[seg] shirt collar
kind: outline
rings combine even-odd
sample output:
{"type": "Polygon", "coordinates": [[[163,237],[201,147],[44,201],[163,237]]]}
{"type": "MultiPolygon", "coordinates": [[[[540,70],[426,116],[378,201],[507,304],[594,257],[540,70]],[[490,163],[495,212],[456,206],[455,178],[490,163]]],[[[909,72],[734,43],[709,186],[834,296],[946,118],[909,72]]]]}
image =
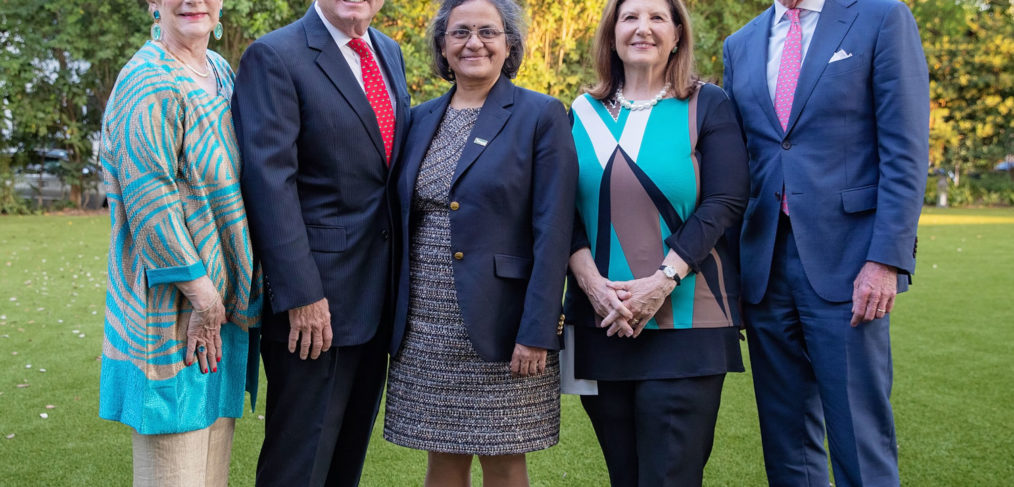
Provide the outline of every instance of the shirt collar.
{"type": "MultiPolygon", "coordinates": [[[[314,4],[314,8],[319,17],[330,34],[339,47],[346,46],[352,38],[343,31],[330,23],[323,13],[319,4],[315,0],[314,4]]],[[[362,38],[374,53],[375,50],[369,35],[369,30],[362,36],[362,38]]]]}
{"type": "MultiPolygon", "coordinates": [[[[817,12],[821,12],[825,2],[825,0],[803,0],[795,7],[798,9],[807,10],[817,12]]],[[[773,0],[775,10],[774,15],[774,23],[777,24],[783,17],[788,9],[778,0],[773,0]]]]}

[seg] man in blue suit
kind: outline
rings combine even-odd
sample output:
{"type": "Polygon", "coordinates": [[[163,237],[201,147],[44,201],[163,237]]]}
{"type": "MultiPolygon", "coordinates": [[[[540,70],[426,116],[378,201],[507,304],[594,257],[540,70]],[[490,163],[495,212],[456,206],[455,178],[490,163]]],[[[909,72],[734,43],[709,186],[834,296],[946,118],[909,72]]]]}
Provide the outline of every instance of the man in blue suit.
{"type": "Polygon", "coordinates": [[[257,467],[257,485],[357,485],[386,375],[386,352],[393,304],[392,231],[395,226],[387,192],[389,165],[397,159],[409,120],[409,100],[399,44],[368,25],[385,1],[317,0],[302,19],[258,39],[244,52],[235,86],[233,113],[243,159],[242,187],[255,251],[264,269],[266,294],[261,351],[268,382],[265,437],[257,467]]]}
{"type": "Polygon", "coordinates": [[[837,486],[898,486],[897,446],[890,400],[892,373],[888,321],[896,293],[906,289],[915,264],[916,229],[928,170],[928,71],[915,21],[904,3],[894,0],[775,0],[775,4],[724,42],[725,86],[743,124],[749,150],[752,188],[740,240],[741,267],[751,360],[769,484],[781,486],[828,486],[829,478],[823,443],[826,431],[837,486]]]}

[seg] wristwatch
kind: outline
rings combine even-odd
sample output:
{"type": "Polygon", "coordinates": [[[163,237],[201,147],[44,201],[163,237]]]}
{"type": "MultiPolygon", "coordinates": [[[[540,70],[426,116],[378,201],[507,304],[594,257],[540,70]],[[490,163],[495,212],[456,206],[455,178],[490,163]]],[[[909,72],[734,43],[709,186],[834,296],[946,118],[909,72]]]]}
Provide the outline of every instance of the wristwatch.
{"type": "Polygon", "coordinates": [[[659,267],[659,268],[668,279],[674,280],[678,287],[681,283],[681,278],[679,277],[675,268],[671,266],[667,265],[663,265],[659,267]]]}

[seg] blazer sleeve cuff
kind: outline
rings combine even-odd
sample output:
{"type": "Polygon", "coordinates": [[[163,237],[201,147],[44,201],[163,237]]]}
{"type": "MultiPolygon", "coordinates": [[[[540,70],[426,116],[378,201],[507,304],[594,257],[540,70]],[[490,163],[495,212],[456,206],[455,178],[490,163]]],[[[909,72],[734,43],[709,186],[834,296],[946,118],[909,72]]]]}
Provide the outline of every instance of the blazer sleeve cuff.
{"type": "Polygon", "coordinates": [[[526,340],[518,339],[516,343],[530,347],[536,348],[540,348],[553,351],[560,350],[561,348],[561,343],[560,338],[554,332],[551,336],[538,340],[526,340]]]}
{"type": "Polygon", "coordinates": [[[874,235],[870,248],[867,254],[866,260],[896,267],[900,273],[913,274],[915,269],[916,236],[904,237],[895,236],[891,237],[886,237],[874,235]]]}
{"type": "Polygon", "coordinates": [[[560,341],[557,332],[557,323],[548,324],[546,323],[530,323],[523,323],[516,339],[516,343],[527,346],[541,348],[549,350],[560,350],[560,341]]]}
{"type": "Polygon", "coordinates": [[[278,313],[314,303],[325,297],[320,275],[312,256],[293,257],[281,251],[270,257],[266,255],[262,257],[265,267],[265,291],[273,312],[278,313]],[[269,261],[273,264],[270,271],[266,269],[269,261]]]}
{"type": "Polygon", "coordinates": [[[697,259],[692,256],[690,252],[683,248],[679,239],[678,232],[671,235],[665,239],[665,243],[671,249],[685,262],[686,262],[692,272],[696,273],[700,271],[700,264],[703,259],[697,259]]]}

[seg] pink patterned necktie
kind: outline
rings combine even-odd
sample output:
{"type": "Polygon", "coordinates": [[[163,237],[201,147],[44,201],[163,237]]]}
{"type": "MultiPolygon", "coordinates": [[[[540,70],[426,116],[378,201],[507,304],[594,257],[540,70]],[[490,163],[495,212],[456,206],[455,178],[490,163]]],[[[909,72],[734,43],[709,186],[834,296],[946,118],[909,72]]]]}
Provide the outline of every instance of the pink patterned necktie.
{"type": "Polygon", "coordinates": [[[385,150],[386,162],[389,166],[392,152],[395,121],[395,116],[389,95],[378,65],[365,41],[360,38],[354,38],[349,41],[348,45],[360,58],[364,88],[370,105],[376,115],[385,150]]]}
{"type": "MultiPolygon", "coordinates": [[[[794,94],[798,81],[802,58],[802,31],[799,18],[800,12],[797,8],[787,9],[786,14],[791,23],[784,42],[775,91],[775,110],[783,131],[787,130],[789,118],[791,112],[794,94]]],[[[789,214],[786,192],[783,184],[781,195],[781,211],[787,215],[789,214]]]]}

